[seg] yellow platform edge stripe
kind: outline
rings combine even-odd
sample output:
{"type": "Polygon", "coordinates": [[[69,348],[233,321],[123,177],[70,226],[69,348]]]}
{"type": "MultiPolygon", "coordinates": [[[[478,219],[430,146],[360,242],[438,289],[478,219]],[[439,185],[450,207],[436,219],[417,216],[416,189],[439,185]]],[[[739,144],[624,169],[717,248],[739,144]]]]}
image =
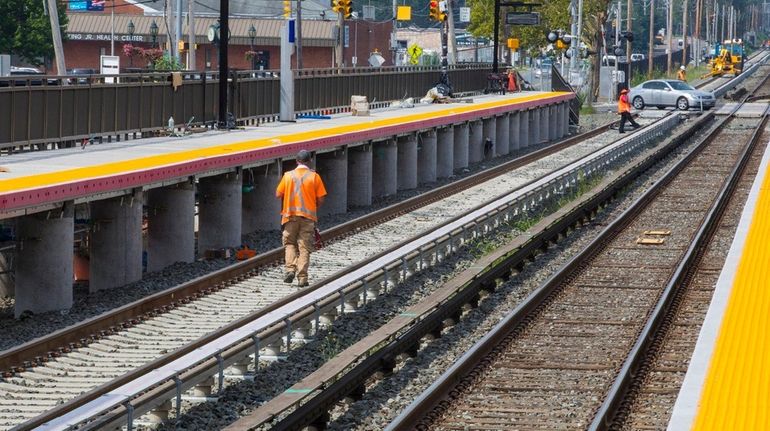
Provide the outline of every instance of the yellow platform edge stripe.
{"type": "Polygon", "coordinates": [[[732,286],[725,313],[705,379],[692,430],[770,430],[770,172],[765,173],[732,286]]]}
{"type": "Polygon", "coordinates": [[[551,98],[572,93],[562,92],[548,92],[505,100],[493,101],[470,105],[453,104],[442,110],[413,114],[394,118],[378,119],[347,125],[324,128],[311,131],[288,134],[277,137],[248,140],[234,143],[223,144],[201,149],[187,150],[165,154],[149,156],[73,169],[0,180],[0,193],[14,192],[60,184],[65,184],[82,180],[100,178],[157,168],[198,160],[220,156],[232,155],[253,150],[332,137],[348,133],[364,131],[450,115],[454,115],[551,98]]]}

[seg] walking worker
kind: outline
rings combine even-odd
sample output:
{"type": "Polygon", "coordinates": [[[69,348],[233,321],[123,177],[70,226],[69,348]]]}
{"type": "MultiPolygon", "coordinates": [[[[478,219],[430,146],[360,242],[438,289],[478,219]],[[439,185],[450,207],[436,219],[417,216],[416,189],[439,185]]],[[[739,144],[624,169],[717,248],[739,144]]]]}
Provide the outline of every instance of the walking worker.
{"type": "Polygon", "coordinates": [[[683,65],[681,65],[677,74],[677,78],[678,80],[686,82],[686,67],[683,65]]]}
{"type": "Polygon", "coordinates": [[[618,102],[618,111],[621,116],[619,127],[620,134],[625,133],[624,129],[626,121],[630,122],[631,126],[635,128],[641,127],[638,123],[636,123],[631,115],[631,107],[628,98],[628,88],[623,88],[620,93],[620,96],[618,102]]]}
{"type": "Polygon", "coordinates": [[[282,230],[282,243],[285,248],[285,268],[284,283],[292,283],[296,275],[299,287],[308,286],[308,270],[311,250],[313,250],[315,226],[317,219],[317,212],[327,193],[320,176],[308,166],[311,159],[310,152],[301,149],[296,156],[297,167],[293,170],[285,173],[276,190],[276,197],[282,200],[281,222],[282,230]]]}

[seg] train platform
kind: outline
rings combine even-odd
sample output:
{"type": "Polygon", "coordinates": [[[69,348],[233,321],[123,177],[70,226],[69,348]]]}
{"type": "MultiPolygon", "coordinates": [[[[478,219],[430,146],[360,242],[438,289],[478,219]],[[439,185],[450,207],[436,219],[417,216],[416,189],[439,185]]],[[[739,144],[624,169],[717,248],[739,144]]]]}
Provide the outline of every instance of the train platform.
{"type": "Polygon", "coordinates": [[[0,160],[0,218],[22,215],[17,210],[131,188],[146,186],[177,178],[234,167],[256,166],[267,160],[290,156],[300,149],[318,151],[391,137],[406,133],[476,120],[509,112],[565,102],[575,96],[571,93],[547,92],[528,92],[474,97],[468,103],[417,105],[413,109],[383,110],[372,111],[370,116],[335,115],[328,119],[305,119],[292,123],[274,123],[228,131],[216,131],[177,137],[168,136],[57,150],[53,152],[33,152],[10,155],[0,160]]]}
{"type": "Polygon", "coordinates": [[[770,153],[766,150],[757,176],[753,184],[726,261],[717,283],[714,293],[668,427],[668,431],[697,430],[739,430],[770,429],[770,338],[767,334],[770,327],[770,249],[767,245],[770,241],[770,153]]]}

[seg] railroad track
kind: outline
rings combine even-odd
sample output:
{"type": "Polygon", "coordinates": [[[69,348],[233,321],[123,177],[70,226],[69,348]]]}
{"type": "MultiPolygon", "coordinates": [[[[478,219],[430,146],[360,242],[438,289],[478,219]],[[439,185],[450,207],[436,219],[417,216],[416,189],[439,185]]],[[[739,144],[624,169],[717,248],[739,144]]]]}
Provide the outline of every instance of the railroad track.
{"type": "MultiPolygon", "coordinates": [[[[113,378],[121,375],[127,370],[139,367],[157,357],[166,354],[163,361],[181,357],[192,349],[171,352],[176,348],[220,327],[225,321],[234,321],[268,304],[274,305],[263,309],[263,313],[274,311],[301,295],[293,295],[283,301],[273,302],[294,290],[282,291],[275,281],[279,279],[277,268],[263,270],[269,283],[261,284],[245,277],[257,267],[243,264],[235,270],[223,271],[212,278],[221,284],[235,273],[241,280],[227,287],[211,285],[210,278],[207,286],[198,282],[195,287],[187,286],[165,297],[173,299],[162,306],[169,312],[158,315],[158,297],[147,303],[144,309],[121,310],[135,315],[129,319],[124,316],[107,318],[112,325],[122,322],[127,329],[120,331],[113,327],[102,333],[91,330],[90,334],[80,328],[83,340],[70,336],[69,346],[48,339],[48,350],[52,346],[60,348],[49,357],[41,357],[45,352],[37,351],[39,357],[36,364],[28,363],[5,378],[0,389],[16,398],[3,406],[3,412],[10,411],[9,419],[18,421],[19,417],[29,417],[49,407],[79,394],[101,382],[114,382],[113,378]],[[26,402],[20,396],[20,392],[43,395],[26,402]],[[258,295],[277,284],[276,295],[258,295]],[[53,379],[61,381],[64,374],[73,378],[57,386],[52,384],[53,379]],[[12,392],[15,383],[23,390],[12,392]],[[191,334],[190,326],[201,330],[191,334]],[[76,366],[85,367],[84,371],[75,371],[76,366]]],[[[405,233],[404,237],[418,237],[430,223],[426,218],[433,211],[440,213],[446,222],[464,204],[467,209],[475,203],[462,195],[459,200],[433,210],[426,207],[412,215],[411,222],[393,218],[394,225],[381,224],[383,231],[366,230],[372,240],[382,250],[398,241],[392,237],[393,229],[416,228],[405,233]]],[[[327,249],[329,256],[318,253],[314,256],[320,267],[331,268],[319,278],[334,274],[336,268],[341,272],[360,255],[374,248],[371,244],[361,245],[360,253],[344,240],[361,237],[352,235],[327,249]],[[341,264],[338,259],[346,254],[354,257],[341,264]]],[[[513,189],[527,183],[519,174],[515,180],[498,179],[496,187],[506,183],[513,189]]],[[[367,221],[341,231],[344,236],[372,222],[367,221]]],[[[441,260],[442,253],[437,251],[432,259],[441,260]]],[[[196,343],[210,342],[210,336],[196,343]]],[[[442,222],[440,218],[432,222],[439,226],[442,222]]],[[[488,194],[476,203],[492,196],[488,194]]],[[[470,193],[480,196],[478,190],[470,193]]],[[[394,213],[383,218],[396,217],[394,213]]],[[[17,353],[15,361],[23,356],[17,353]]],[[[156,360],[151,366],[159,365],[156,360]]],[[[536,174],[529,180],[537,178],[536,174]]]]}
{"type": "MultiPolygon", "coordinates": [[[[148,372],[162,363],[181,357],[213,337],[199,339],[209,333],[218,333],[223,323],[236,321],[258,310],[266,314],[306,295],[280,283],[280,267],[262,269],[257,277],[249,276],[245,265],[239,265],[238,281],[230,281],[228,286],[193,283],[206,289],[203,294],[186,291],[184,296],[178,291],[174,294],[175,304],[162,313],[152,310],[150,314],[137,317],[122,330],[111,330],[71,344],[50,356],[38,358],[37,363],[17,368],[0,382],[0,389],[8,395],[0,404],[6,426],[14,425],[82,394],[103,383],[113,388],[128,380],[125,372],[140,369],[139,374],[148,372]]],[[[607,142],[594,139],[571,147],[572,155],[531,156],[525,173],[520,170],[494,176],[493,187],[481,185],[453,195],[452,199],[437,202],[432,205],[415,205],[420,209],[359,232],[354,231],[373,222],[359,222],[347,230],[346,235],[314,255],[315,281],[325,279],[354,265],[364,256],[371,256],[407,238],[418,237],[433,226],[439,226],[464,211],[509,190],[514,190],[575,159],[600,149],[607,142]]],[[[221,273],[210,279],[222,284],[226,277],[221,273]]],[[[53,415],[49,415],[36,423],[42,423],[53,415]]]]}
{"type": "Polygon", "coordinates": [[[607,429],[648,344],[650,335],[658,326],[689,266],[718,219],[742,168],[766,124],[767,110],[759,119],[737,119],[731,116],[721,122],[698,147],[619,219],[611,224],[600,237],[547,282],[486,338],[478,344],[395,422],[390,429],[412,429],[417,422],[418,428],[445,429],[492,428],[516,426],[529,429],[607,429]]]}

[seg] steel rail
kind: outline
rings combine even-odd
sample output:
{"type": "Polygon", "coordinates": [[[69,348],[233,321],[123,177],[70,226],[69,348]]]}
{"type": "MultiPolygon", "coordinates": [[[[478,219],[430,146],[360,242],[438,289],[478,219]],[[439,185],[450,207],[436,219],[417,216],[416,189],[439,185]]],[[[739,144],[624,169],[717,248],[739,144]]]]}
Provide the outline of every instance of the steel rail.
{"type": "MultiPolygon", "coordinates": [[[[89,340],[99,339],[102,332],[108,333],[131,327],[140,320],[175,307],[178,303],[191,300],[223,288],[225,283],[243,277],[260,268],[274,264],[283,258],[283,250],[279,248],[262,254],[141,299],[0,353],[0,369],[7,373],[20,372],[52,357],[57,357],[80,345],[87,344],[89,340]]],[[[383,223],[399,215],[419,208],[489,180],[510,171],[599,135],[618,122],[614,121],[584,133],[570,137],[559,142],[459,180],[326,230],[321,234],[325,242],[336,240],[359,230],[383,223]]]]}
{"type": "MultiPolygon", "coordinates": [[[[124,402],[131,402],[133,397],[151,388],[179,377],[187,369],[191,377],[185,384],[191,386],[198,381],[222,371],[222,367],[251,352],[254,344],[252,337],[268,329],[290,324],[285,321],[290,315],[299,314],[302,319],[313,314],[313,303],[320,300],[333,304],[340,302],[340,291],[353,284],[364,286],[372,273],[379,273],[375,277],[387,276],[388,271],[398,271],[404,259],[416,259],[423,247],[436,248],[459,237],[471,227],[486,230],[485,219],[507,217],[520,210],[515,203],[517,199],[526,200],[525,206],[548,193],[559,184],[571,181],[577,171],[591,172],[625,155],[653,137],[664,133],[678,121],[677,117],[668,116],[661,120],[657,128],[640,131],[539,179],[517,192],[504,194],[501,200],[483,205],[475,211],[437,228],[431,233],[420,236],[409,244],[402,244],[385,255],[381,254],[355,271],[342,270],[334,280],[315,285],[310,291],[302,292],[303,296],[271,307],[269,311],[260,311],[212,334],[220,336],[215,341],[206,336],[207,343],[195,342],[118,379],[91,391],[83,396],[49,411],[23,424],[19,429],[26,429],[47,424],[43,429],[64,429],[68,426],[91,418],[124,402]],[[216,355],[219,361],[211,360],[216,355]]],[[[138,415],[138,409],[132,405],[138,415]]]]}
{"type": "MultiPolygon", "coordinates": [[[[760,122],[749,139],[734,166],[727,180],[723,185],[712,206],[709,210],[685,255],[664,290],[648,320],[627,357],[607,396],[595,416],[588,430],[603,431],[609,429],[616,415],[638,372],[667,315],[671,312],[671,307],[676,296],[686,283],[687,278],[697,269],[696,263],[701,257],[701,253],[706,244],[712,240],[729,200],[743,173],[767,123],[770,107],[766,107],[762,115],[760,122]]],[[[732,117],[751,96],[746,96],[741,103],[728,115],[732,117]]],[[[767,83],[770,78],[769,74],[754,90],[754,92],[767,83]]],[[[713,140],[717,130],[708,138],[713,140]]]]}
{"type": "MultiPolygon", "coordinates": [[[[655,182],[645,194],[640,197],[577,255],[564,265],[559,272],[553,275],[539,288],[528,296],[520,305],[459,359],[432,385],[425,391],[400,415],[388,426],[387,431],[412,429],[425,418],[427,414],[447,398],[451,389],[475,368],[482,358],[491,352],[494,347],[513,333],[561,287],[562,283],[600,251],[608,240],[615,236],[637,216],[653,199],[665,185],[669,184],[730,120],[741,105],[734,108],[729,115],[721,120],[706,140],[702,140],[689,154],[674,166],[661,178],[655,182]]],[[[693,243],[689,249],[697,248],[693,243]]]]}
{"type": "MultiPolygon", "coordinates": [[[[313,389],[312,384],[323,389],[323,393],[292,397],[292,402],[284,401],[283,410],[278,411],[268,404],[261,406],[250,415],[230,425],[225,431],[251,430],[270,424],[273,430],[295,430],[314,423],[317,418],[321,418],[337,401],[360,389],[370,376],[382,369],[392,368],[393,359],[400,354],[413,351],[425,335],[439,332],[445,319],[458,316],[463,305],[477,301],[480,290],[494,290],[498,279],[509,279],[512,268],[519,268],[575,225],[592,214],[636,178],[665,157],[699,129],[712,121],[713,115],[703,117],[689,127],[688,131],[678,136],[657,150],[643,161],[622,172],[617,173],[602,183],[595,194],[581,197],[544,219],[502,248],[483,258],[466,271],[448,281],[438,292],[413,308],[426,311],[420,314],[404,313],[398,319],[401,327],[410,327],[402,334],[395,334],[384,344],[379,340],[371,340],[372,346],[354,346],[349,349],[366,353],[366,357],[353,357],[345,352],[340,354],[342,363],[335,366],[338,371],[331,380],[321,381],[311,375],[295,386],[313,389]],[[292,408],[296,408],[276,423],[269,423],[292,408]],[[404,321],[405,315],[415,314],[408,321],[404,321]]],[[[326,370],[322,375],[331,372],[326,370]]]]}

